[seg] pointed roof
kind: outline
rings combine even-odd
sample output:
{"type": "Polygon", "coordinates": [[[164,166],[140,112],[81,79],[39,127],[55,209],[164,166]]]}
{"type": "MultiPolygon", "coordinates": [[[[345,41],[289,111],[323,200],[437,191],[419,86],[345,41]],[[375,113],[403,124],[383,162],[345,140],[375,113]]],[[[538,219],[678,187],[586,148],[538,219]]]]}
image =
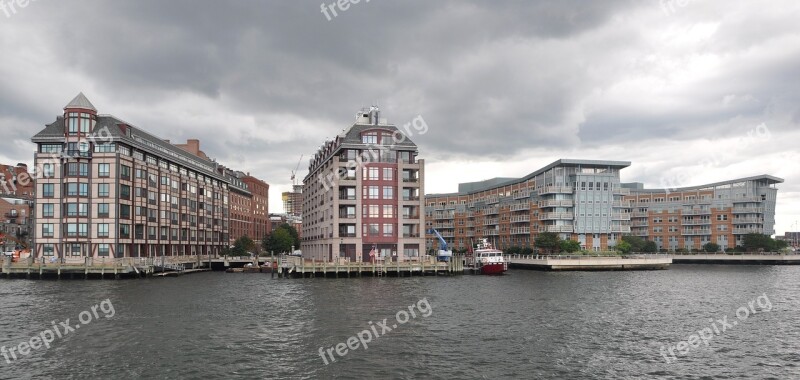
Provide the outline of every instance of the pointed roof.
{"type": "Polygon", "coordinates": [[[72,108],[76,108],[92,110],[96,112],[98,111],[89,100],[85,96],[81,91],[80,93],[65,106],[64,109],[72,108]]]}

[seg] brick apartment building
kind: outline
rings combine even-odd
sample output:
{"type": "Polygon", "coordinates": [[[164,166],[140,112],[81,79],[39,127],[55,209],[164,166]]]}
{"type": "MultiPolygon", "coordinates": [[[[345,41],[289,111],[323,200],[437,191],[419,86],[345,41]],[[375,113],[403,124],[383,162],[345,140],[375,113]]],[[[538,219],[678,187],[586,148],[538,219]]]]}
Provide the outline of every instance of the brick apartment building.
{"type": "MultiPolygon", "coordinates": [[[[738,244],[744,234],[754,232],[773,235],[777,185],[782,179],[764,175],[699,186],[674,189],[644,189],[640,183],[620,183],[620,171],[629,166],[630,162],[561,159],[522,178],[497,178],[486,181],[460,184],[458,193],[425,195],[427,226],[438,230],[452,247],[463,250],[480,238],[488,238],[501,248],[514,246],[532,247],[537,235],[544,231],[556,233],[562,238],[578,241],[584,250],[597,251],[606,250],[616,245],[622,235],[632,234],[655,242],[660,250],[699,249],[706,243],[714,242],[724,249],[732,248],[738,244]]],[[[432,234],[425,237],[427,250],[435,249],[439,244],[432,234]]]]}
{"type": "MultiPolygon", "coordinates": [[[[268,207],[269,184],[247,173],[230,169],[220,165],[217,170],[230,185],[230,214],[229,235],[231,244],[240,237],[247,236],[258,242],[270,233],[270,221],[268,207]]],[[[178,147],[192,154],[210,161],[208,156],[200,149],[200,141],[196,139],[190,139],[184,144],[174,144],[178,147]]]]}
{"type": "Polygon", "coordinates": [[[19,163],[15,166],[0,164],[0,233],[3,237],[0,241],[0,248],[7,251],[17,248],[27,248],[31,243],[31,233],[33,226],[33,219],[31,215],[33,208],[34,191],[35,187],[33,178],[28,172],[27,164],[19,163]]]}
{"type": "Polygon", "coordinates": [[[425,223],[422,194],[424,187],[424,160],[417,160],[418,148],[408,137],[403,139],[397,127],[380,118],[377,107],[358,112],[355,124],[331,140],[325,142],[310,162],[308,175],[304,179],[302,210],[302,248],[304,257],[327,261],[340,257],[355,261],[371,261],[373,249],[380,258],[416,259],[424,248],[423,230],[425,223]]]}
{"type": "Polygon", "coordinates": [[[63,114],[31,138],[37,146],[34,161],[42,176],[36,182],[35,234],[34,255],[42,256],[138,257],[164,255],[216,254],[229,244],[229,184],[219,172],[215,162],[192,154],[114,116],[100,114],[83,94],[79,94],[64,109],[63,114]]]}

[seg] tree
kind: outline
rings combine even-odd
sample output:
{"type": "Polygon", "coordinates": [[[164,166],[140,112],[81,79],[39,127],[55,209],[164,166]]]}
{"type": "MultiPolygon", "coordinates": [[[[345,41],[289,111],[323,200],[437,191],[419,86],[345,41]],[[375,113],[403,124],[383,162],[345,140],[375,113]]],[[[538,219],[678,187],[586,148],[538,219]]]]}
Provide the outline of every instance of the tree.
{"type": "Polygon", "coordinates": [[[717,252],[720,250],[720,246],[719,245],[715,243],[709,242],[710,243],[706,243],[703,247],[703,250],[706,252],[713,253],[717,252]]]}
{"type": "Polygon", "coordinates": [[[288,231],[291,236],[293,240],[293,244],[298,250],[300,247],[300,241],[298,232],[295,227],[287,223],[283,223],[276,228],[278,229],[284,229],[288,231]]]}
{"type": "Polygon", "coordinates": [[[529,247],[526,247],[522,249],[521,254],[524,255],[532,255],[533,253],[533,249],[529,247]]]}
{"type": "Polygon", "coordinates": [[[743,246],[746,250],[750,252],[761,251],[776,251],[781,248],[785,248],[785,246],[779,246],[777,242],[768,235],[754,233],[750,233],[743,236],[743,246]]]}
{"type": "Polygon", "coordinates": [[[291,250],[294,243],[294,240],[290,232],[286,229],[282,228],[278,228],[262,241],[262,246],[266,252],[283,253],[290,253],[291,250]]]}
{"type": "Polygon", "coordinates": [[[556,250],[560,248],[560,239],[557,234],[550,232],[542,232],[536,237],[534,245],[538,248],[547,251],[552,251],[556,250]]]}
{"type": "Polygon", "coordinates": [[[233,247],[230,251],[229,254],[233,256],[245,256],[249,255],[249,252],[254,250],[255,246],[255,242],[246,235],[237,239],[234,243],[233,247]]]}
{"type": "Polygon", "coordinates": [[[649,253],[654,253],[658,252],[658,248],[656,243],[652,241],[646,241],[643,248],[641,250],[642,252],[649,253]]]}
{"type": "Polygon", "coordinates": [[[632,251],[632,245],[623,239],[621,242],[617,243],[616,247],[615,245],[615,250],[616,250],[623,254],[626,254],[632,251]]]}
{"type": "Polygon", "coordinates": [[[572,253],[580,250],[581,246],[579,242],[572,240],[562,240],[560,243],[560,250],[568,253],[572,253]]]}
{"type": "MultiPolygon", "coordinates": [[[[647,245],[648,241],[637,236],[630,235],[622,236],[622,241],[630,245],[630,251],[635,252],[645,252],[645,246],[647,245]]],[[[657,251],[657,247],[654,246],[653,252],[657,251]]]]}
{"type": "Polygon", "coordinates": [[[504,250],[504,254],[511,255],[517,255],[521,254],[522,250],[522,248],[517,246],[513,246],[504,250]]]}

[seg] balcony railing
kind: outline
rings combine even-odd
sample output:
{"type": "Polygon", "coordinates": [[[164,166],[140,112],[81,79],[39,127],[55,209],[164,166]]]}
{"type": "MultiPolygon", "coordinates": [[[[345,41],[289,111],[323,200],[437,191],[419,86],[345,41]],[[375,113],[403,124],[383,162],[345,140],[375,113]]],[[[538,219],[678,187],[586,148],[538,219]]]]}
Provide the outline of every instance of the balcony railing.
{"type": "Polygon", "coordinates": [[[513,198],[516,199],[520,199],[529,198],[530,196],[530,192],[528,191],[519,191],[521,192],[514,193],[513,198]]]}
{"type": "Polygon", "coordinates": [[[513,235],[526,234],[530,234],[530,228],[528,227],[520,227],[518,228],[512,228],[510,229],[510,233],[513,235]]]}
{"type": "Polygon", "coordinates": [[[611,226],[610,229],[611,232],[628,233],[632,232],[631,231],[631,226],[625,225],[621,225],[619,226],[611,226]]]}
{"type": "Polygon", "coordinates": [[[553,207],[573,207],[573,201],[571,200],[544,200],[538,202],[538,208],[553,207]]]}
{"type": "Polygon", "coordinates": [[[711,215],[711,210],[709,209],[683,209],[682,211],[682,215],[711,215]]]}
{"type": "Polygon", "coordinates": [[[754,228],[750,227],[752,228],[734,228],[732,231],[733,234],[748,234],[752,233],[757,234],[763,234],[764,230],[760,228],[754,228]]]}
{"type": "Polygon", "coordinates": [[[615,195],[630,195],[630,189],[626,188],[614,188],[612,192],[615,195]]]}
{"type": "Polygon", "coordinates": [[[513,211],[519,211],[530,210],[530,205],[528,202],[513,204],[510,206],[510,210],[513,211]]]}
{"type": "Polygon", "coordinates": [[[613,201],[612,203],[612,207],[623,208],[630,208],[631,206],[631,202],[629,201],[613,201]]]}
{"type": "Polygon", "coordinates": [[[626,221],[631,220],[631,216],[630,213],[612,213],[612,220],[621,220],[626,221]]]}
{"type": "Polygon", "coordinates": [[[684,235],[710,235],[711,233],[711,229],[691,229],[689,230],[683,230],[681,234],[684,235]]]}
{"type": "Polygon", "coordinates": [[[634,218],[637,218],[648,217],[648,212],[634,211],[635,212],[631,212],[631,216],[634,218]]]}
{"type": "Polygon", "coordinates": [[[691,219],[689,220],[683,220],[681,224],[684,225],[711,225],[712,223],[710,219],[691,219]]]}
{"type": "Polygon", "coordinates": [[[484,226],[491,225],[496,225],[498,224],[498,220],[496,219],[486,219],[488,220],[484,220],[483,223],[484,226]]]}
{"type": "Polygon", "coordinates": [[[566,194],[570,194],[573,192],[573,188],[568,186],[546,186],[537,190],[538,195],[553,194],[557,194],[561,193],[566,194]]]}
{"type": "Polygon", "coordinates": [[[551,225],[547,226],[540,226],[539,228],[539,232],[550,232],[554,233],[565,232],[573,232],[573,226],[571,225],[551,225]]]}
{"type": "Polygon", "coordinates": [[[636,221],[632,221],[631,224],[634,227],[646,227],[649,225],[649,221],[645,220],[644,221],[638,220],[636,221]]]}
{"type": "Polygon", "coordinates": [[[552,212],[548,213],[541,213],[539,216],[539,220],[570,220],[574,219],[574,214],[570,212],[552,212]]]}
{"type": "Polygon", "coordinates": [[[528,215],[523,215],[521,216],[512,216],[510,219],[511,222],[514,223],[526,222],[530,222],[530,216],[528,215]]]}
{"type": "Polygon", "coordinates": [[[759,214],[764,213],[764,208],[758,207],[741,207],[737,208],[733,208],[732,211],[734,214],[751,213],[757,213],[759,214]]]}
{"type": "Polygon", "coordinates": [[[733,224],[762,224],[764,223],[764,219],[760,218],[745,217],[743,218],[734,218],[732,221],[733,224]]]}
{"type": "Polygon", "coordinates": [[[738,197],[732,198],[732,202],[735,203],[754,203],[758,202],[759,203],[763,201],[760,196],[748,196],[744,197],[738,197]]]}
{"type": "Polygon", "coordinates": [[[499,213],[499,208],[497,207],[489,207],[491,208],[487,208],[483,209],[484,216],[485,215],[495,215],[499,213]]]}

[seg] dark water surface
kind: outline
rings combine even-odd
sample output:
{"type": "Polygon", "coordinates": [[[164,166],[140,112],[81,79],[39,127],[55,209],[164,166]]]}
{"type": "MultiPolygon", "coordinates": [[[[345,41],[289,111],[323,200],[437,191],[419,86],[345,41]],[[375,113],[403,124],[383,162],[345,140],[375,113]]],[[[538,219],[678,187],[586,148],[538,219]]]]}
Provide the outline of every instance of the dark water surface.
{"type": "Polygon", "coordinates": [[[181,277],[137,280],[44,281],[0,280],[0,345],[14,347],[69,317],[71,326],[80,325],[79,315],[89,322],[55,341],[9,363],[0,355],[0,379],[38,378],[205,378],[443,378],[689,378],[800,378],[800,267],[677,265],[665,272],[586,272],[552,273],[515,270],[502,277],[481,276],[337,279],[274,279],[262,274],[201,273],[181,277]],[[695,348],[668,365],[659,350],[663,346],[674,345],[723,318],[739,323],[695,348]],[[398,327],[345,355],[326,365],[318,352],[348,340],[384,319],[398,327]],[[396,314],[412,305],[421,306],[430,305],[428,318],[417,308],[406,324],[397,324],[396,314]],[[746,319],[737,319],[736,312],[761,296],[761,304],[753,303],[746,319]],[[112,303],[91,313],[91,307],[106,299],[112,303]]]}

